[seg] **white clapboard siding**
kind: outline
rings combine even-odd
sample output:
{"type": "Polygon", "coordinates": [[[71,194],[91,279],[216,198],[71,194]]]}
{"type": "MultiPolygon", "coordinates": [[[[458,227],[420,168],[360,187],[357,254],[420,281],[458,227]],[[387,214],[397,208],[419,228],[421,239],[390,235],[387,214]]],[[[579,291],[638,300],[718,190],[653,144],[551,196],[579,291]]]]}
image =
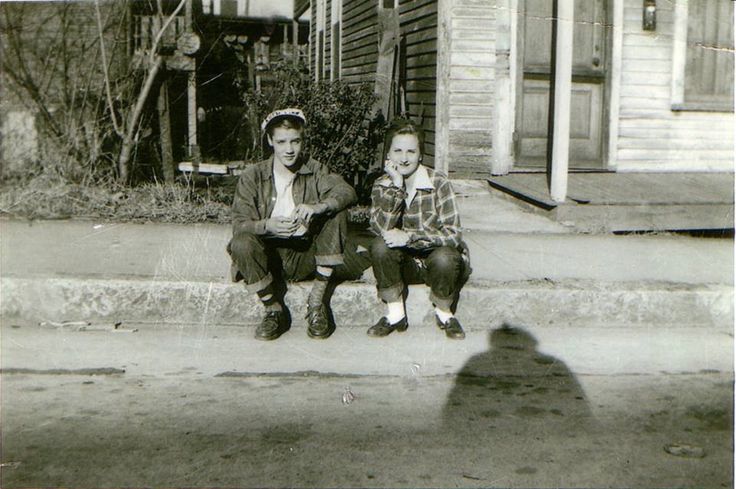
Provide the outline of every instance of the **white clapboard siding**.
{"type": "Polygon", "coordinates": [[[672,64],[670,59],[663,59],[659,60],[651,59],[644,59],[628,58],[627,61],[626,71],[630,73],[640,73],[665,72],[671,69],[672,64]]]}
{"type": "Polygon", "coordinates": [[[463,106],[467,105],[478,106],[489,106],[493,104],[493,100],[488,97],[487,93],[457,91],[456,91],[450,94],[449,98],[451,106],[463,106]]]}
{"type": "Polygon", "coordinates": [[[620,110],[618,124],[617,156],[616,167],[617,171],[729,171],[733,169],[734,153],[734,113],[673,111],[671,88],[673,72],[673,2],[657,2],[657,31],[652,33],[643,32],[641,28],[641,0],[625,0],[620,98],[620,110]]]}
{"type": "Polygon", "coordinates": [[[452,80],[452,94],[461,93],[472,93],[485,96],[490,99],[494,89],[494,78],[485,79],[456,79],[452,80]]]}
{"type": "MultiPolygon", "coordinates": [[[[455,131],[491,131],[493,128],[493,120],[489,117],[470,118],[466,117],[462,118],[460,117],[450,119],[449,129],[450,127],[450,135],[453,136],[455,131]]],[[[490,145],[490,140],[488,144],[490,145]]]]}
{"type": "Polygon", "coordinates": [[[458,174],[488,174],[491,155],[494,102],[496,10],[496,0],[453,0],[450,20],[449,93],[448,97],[449,107],[449,142],[450,172],[458,174]]]}
{"type": "Polygon", "coordinates": [[[491,18],[486,18],[468,17],[466,18],[454,17],[451,23],[452,29],[463,30],[490,31],[495,28],[495,19],[491,18]]]}
{"type": "Polygon", "coordinates": [[[645,138],[661,133],[676,134],[681,137],[691,133],[696,134],[700,131],[712,133],[714,138],[723,137],[727,134],[732,131],[732,127],[727,124],[715,124],[713,123],[711,114],[704,114],[708,116],[708,120],[699,120],[688,117],[687,120],[678,121],[676,125],[668,124],[662,124],[660,120],[652,119],[642,120],[638,117],[630,117],[622,118],[621,121],[626,123],[622,125],[621,134],[629,134],[629,137],[634,137],[633,133],[645,138]],[[628,122],[633,120],[637,121],[635,125],[628,122]]]}
{"type": "Polygon", "coordinates": [[[466,39],[456,38],[452,41],[454,53],[468,52],[493,53],[495,46],[494,40],[488,39],[487,33],[484,38],[478,39],[466,39]]]}
{"type": "Polygon", "coordinates": [[[451,150],[454,155],[459,157],[474,156],[490,157],[493,149],[488,146],[487,141],[492,135],[490,131],[467,131],[462,133],[457,133],[451,136],[449,142],[451,150]]]}
{"type": "Polygon", "coordinates": [[[489,67],[493,68],[495,65],[495,58],[492,51],[478,52],[454,52],[451,54],[450,61],[453,66],[489,67]]]}

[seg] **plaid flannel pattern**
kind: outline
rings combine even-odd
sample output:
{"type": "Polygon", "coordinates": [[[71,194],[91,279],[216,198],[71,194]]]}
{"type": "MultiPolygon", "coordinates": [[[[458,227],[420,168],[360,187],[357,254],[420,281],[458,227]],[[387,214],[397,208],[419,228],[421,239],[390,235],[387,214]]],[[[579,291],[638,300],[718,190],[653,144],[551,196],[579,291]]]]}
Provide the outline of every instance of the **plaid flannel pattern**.
{"type": "Polygon", "coordinates": [[[434,188],[418,188],[415,196],[407,208],[405,200],[408,195],[404,189],[393,186],[389,177],[385,175],[378,179],[372,188],[372,205],[370,215],[370,225],[373,232],[378,235],[393,228],[400,228],[411,235],[407,247],[419,250],[444,246],[463,248],[459,214],[457,208],[455,195],[449,180],[442,174],[428,168],[427,171],[434,188]]]}

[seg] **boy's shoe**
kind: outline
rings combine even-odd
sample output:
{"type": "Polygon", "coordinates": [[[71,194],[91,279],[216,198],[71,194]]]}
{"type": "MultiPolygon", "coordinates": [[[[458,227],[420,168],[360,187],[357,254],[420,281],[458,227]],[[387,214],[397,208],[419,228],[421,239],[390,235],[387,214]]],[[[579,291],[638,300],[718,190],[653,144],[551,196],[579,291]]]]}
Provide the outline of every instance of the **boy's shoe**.
{"type": "Polygon", "coordinates": [[[406,317],[402,318],[398,323],[393,324],[389,323],[388,319],[384,316],[377,323],[367,330],[367,335],[375,337],[383,337],[388,335],[394,331],[403,332],[407,330],[408,326],[408,321],[406,317]]]}
{"type": "Polygon", "coordinates": [[[308,307],[307,317],[308,324],[307,333],[310,338],[317,339],[326,339],[335,331],[330,322],[325,305],[314,307],[308,307]]]}
{"type": "Polygon", "coordinates": [[[266,312],[261,324],[257,328],[255,334],[255,339],[265,341],[274,340],[289,329],[289,316],[288,311],[284,310],[278,311],[270,310],[266,312]]]}
{"type": "Polygon", "coordinates": [[[446,323],[442,323],[439,318],[435,316],[437,326],[441,329],[445,331],[446,336],[451,339],[465,339],[465,334],[463,329],[459,322],[455,317],[451,317],[446,323]]]}

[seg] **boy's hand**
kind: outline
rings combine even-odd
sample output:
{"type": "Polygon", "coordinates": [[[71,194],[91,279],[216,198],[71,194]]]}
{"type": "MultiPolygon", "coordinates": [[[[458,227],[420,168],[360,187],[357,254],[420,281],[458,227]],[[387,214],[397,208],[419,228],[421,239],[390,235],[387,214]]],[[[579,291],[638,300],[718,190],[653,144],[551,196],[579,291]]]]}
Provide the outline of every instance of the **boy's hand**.
{"type": "Polygon", "coordinates": [[[295,220],[302,222],[300,223],[308,224],[315,215],[319,215],[327,212],[328,208],[327,204],[323,203],[311,204],[306,204],[302,203],[295,208],[293,216],[294,216],[295,220]]]}
{"type": "Polygon", "coordinates": [[[266,230],[269,235],[280,237],[290,237],[295,233],[299,226],[299,222],[295,219],[280,217],[271,217],[266,222],[266,230]]]}
{"type": "Polygon", "coordinates": [[[385,231],[382,236],[387,246],[391,248],[403,247],[407,245],[410,239],[410,235],[406,232],[400,229],[390,229],[392,230],[385,231]]]}
{"type": "Polygon", "coordinates": [[[395,163],[393,163],[390,159],[386,159],[385,164],[385,169],[386,173],[390,178],[395,186],[399,188],[403,188],[404,182],[403,176],[399,173],[395,163]]]}

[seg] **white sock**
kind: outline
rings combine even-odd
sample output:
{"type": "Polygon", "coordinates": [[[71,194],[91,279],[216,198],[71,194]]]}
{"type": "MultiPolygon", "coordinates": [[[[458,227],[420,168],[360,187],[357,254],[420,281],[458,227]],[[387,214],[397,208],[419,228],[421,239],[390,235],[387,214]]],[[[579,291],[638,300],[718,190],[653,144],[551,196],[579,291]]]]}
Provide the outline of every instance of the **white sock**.
{"type": "Polygon", "coordinates": [[[436,315],[442,323],[442,324],[446,324],[449,320],[449,319],[453,317],[453,313],[448,311],[445,311],[437,307],[435,307],[435,313],[436,315]]]}
{"type": "Polygon", "coordinates": [[[404,306],[403,302],[387,302],[388,310],[386,317],[390,324],[395,324],[405,318],[405,313],[404,306]]]}

